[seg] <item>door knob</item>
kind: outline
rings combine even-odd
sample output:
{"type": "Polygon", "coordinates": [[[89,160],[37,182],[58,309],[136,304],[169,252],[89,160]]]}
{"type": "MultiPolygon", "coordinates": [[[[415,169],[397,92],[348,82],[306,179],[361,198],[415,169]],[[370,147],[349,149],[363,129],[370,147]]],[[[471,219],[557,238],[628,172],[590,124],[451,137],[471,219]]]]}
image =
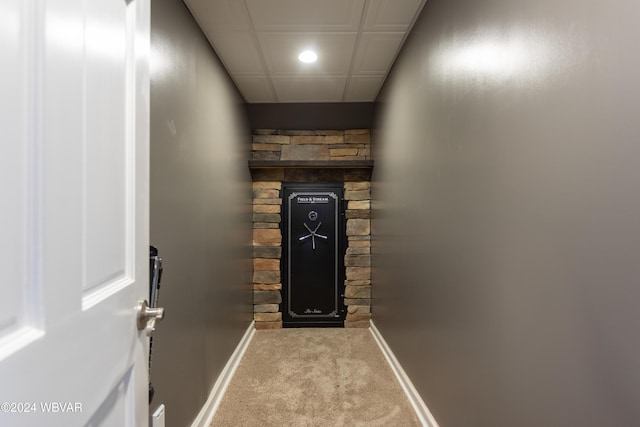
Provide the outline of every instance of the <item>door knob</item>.
{"type": "Polygon", "coordinates": [[[155,308],[149,307],[147,300],[143,300],[138,303],[138,305],[136,309],[137,313],[137,326],[138,330],[146,330],[146,333],[149,337],[155,329],[156,322],[164,318],[164,308],[159,307],[155,308]]]}

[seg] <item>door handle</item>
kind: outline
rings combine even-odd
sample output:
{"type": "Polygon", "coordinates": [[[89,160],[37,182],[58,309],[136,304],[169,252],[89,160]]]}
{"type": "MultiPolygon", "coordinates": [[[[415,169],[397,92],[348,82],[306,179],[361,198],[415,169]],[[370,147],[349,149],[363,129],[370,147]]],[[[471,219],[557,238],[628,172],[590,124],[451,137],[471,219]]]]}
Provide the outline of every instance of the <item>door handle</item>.
{"type": "Polygon", "coordinates": [[[147,300],[140,300],[136,308],[137,314],[137,326],[138,330],[145,330],[147,335],[150,336],[155,329],[156,322],[164,318],[164,308],[161,307],[153,308],[149,306],[147,300]]]}

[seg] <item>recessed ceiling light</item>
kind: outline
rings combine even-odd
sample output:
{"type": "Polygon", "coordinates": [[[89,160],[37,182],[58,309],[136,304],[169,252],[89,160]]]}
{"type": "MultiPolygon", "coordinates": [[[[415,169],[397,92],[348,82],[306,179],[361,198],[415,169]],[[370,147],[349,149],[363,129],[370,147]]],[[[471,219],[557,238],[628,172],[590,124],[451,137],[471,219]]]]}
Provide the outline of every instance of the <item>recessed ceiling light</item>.
{"type": "Polygon", "coordinates": [[[316,61],[317,59],[317,54],[314,52],[310,50],[306,50],[299,54],[298,58],[301,62],[308,63],[312,63],[316,61]]]}

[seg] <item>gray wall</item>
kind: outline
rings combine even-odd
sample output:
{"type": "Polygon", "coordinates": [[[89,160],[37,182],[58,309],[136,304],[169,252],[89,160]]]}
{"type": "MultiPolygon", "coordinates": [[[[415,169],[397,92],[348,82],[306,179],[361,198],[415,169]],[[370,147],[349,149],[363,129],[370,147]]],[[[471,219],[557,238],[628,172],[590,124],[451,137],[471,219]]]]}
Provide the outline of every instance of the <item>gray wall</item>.
{"type": "Polygon", "coordinates": [[[151,242],[158,247],[164,260],[164,271],[159,305],[166,307],[166,317],[158,327],[154,340],[152,380],[156,390],[152,411],[161,403],[166,404],[167,426],[189,426],[205,402],[216,379],[251,321],[251,181],[247,164],[250,136],[244,103],[181,0],[153,0],[152,7],[151,160],[151,242]]]}
{"type": "Polygon", "coordinates": [[[253,129],[277,129],[300,130],[320,130],[370,129],[372,127],[373,115],[375,105],[372,101],[368,103],[288,103],[248,104],[247,108],[250,124],[253,129]]]}
{"type": "Polygon", "coordinates": [[[374,172],[374,320],[442,427],[581,426],[640,426],[640,283],[640,56],[638,52],[640,3],[636,0],[599,1],[429,0],[383,90],[376,126],[377,163],[374,172]]]}

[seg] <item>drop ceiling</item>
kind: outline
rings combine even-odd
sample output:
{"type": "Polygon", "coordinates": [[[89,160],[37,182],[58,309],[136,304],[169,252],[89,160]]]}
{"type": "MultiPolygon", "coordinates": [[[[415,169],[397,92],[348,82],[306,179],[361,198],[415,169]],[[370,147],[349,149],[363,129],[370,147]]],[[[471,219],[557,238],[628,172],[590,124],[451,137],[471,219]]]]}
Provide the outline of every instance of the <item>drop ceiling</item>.
{"type": "Polygon", "coordinates": [[[373,102],[406,37],[426,0],[184,0],[230,75],[248,103],[358,102],[373,102]],[[299,53],[306,49],[313,49],[318,55],[318,61],[312,64],[304,64],[297,59],[299,53]]]}

